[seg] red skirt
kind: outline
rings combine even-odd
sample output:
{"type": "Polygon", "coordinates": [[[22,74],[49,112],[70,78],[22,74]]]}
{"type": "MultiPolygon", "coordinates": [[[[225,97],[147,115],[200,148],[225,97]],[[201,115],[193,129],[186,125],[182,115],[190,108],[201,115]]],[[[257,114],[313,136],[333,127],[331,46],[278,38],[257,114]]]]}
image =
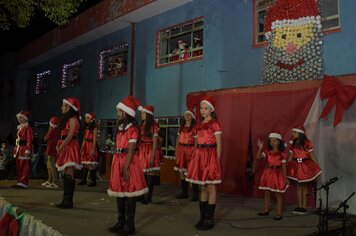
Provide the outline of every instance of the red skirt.
{"type": "Polygon", "coordinates": [[[129,181],[125,181],[123,177],[123,170],[125,163],[127,153],[123,153],[119,154],[115,154],[112,161],[111,169],[111,173],[109,185],[109,189],[107,190],[107,194],[112,197],[134,197],[142,195],[149,191],[146,185],[146,181],[142,169],[138,154],[134,154],[131,160],[129,167],[129,174],[130,178],[129,181]]]}
{"type": "Polygon", "coordinates": [[[98,163],[98,155],[96,146],[95,145],[94,155],[91,155],[91,152],[93,143],[91,142],[84,142],[82,146],[81,159],[81,164],[92,164],[97,165],[98,163]]]}
{"type": "Polygon", "coordinates": [[[158,171],[160,170],[161,156],[158,149],[157,147],[154,156],[154,163],[151,167],[150,162],[150,161],[152,150],[152,144],[150,143],[141,143],[139,147],[139,160],[140,158],[142,168],[145,173],[149,172],[158,171]]]}
{"type": "Polygon", "coordinates": [[[186,181],[196,184],[204,185],[207,184],[217,184],[221,183],[221,175],[220,164],[216,152],[216,147],[210,148],[199,147],[195,148],[192,154],[192,158],[189,164],[186,175],[186,181]]]}
{"type": "Polygon", "coordinates": [[[315,179],[321,174],[321,170],[319,164],[315,163],[311,158],[304,159],[298,162],[298,160],[294,158],[288,163],[287,170],[287,176],[288,178],[296,181],[301,183],[304,182],[309,182],[315,179]]]}
{"type": "MultiPolygon", "coordinates": [[[[56,161],[56,167],[58,171],[62,171],[66,168],[72,166],[79,170],[81,169],[79,151],[79,145],[77,139],[73,139],[67,144],[62,152],[58,154],[56,161]]],[[[63,140],[59,140],[56,146],[60,146],[63,142],[63,140]]]]}
{"type": "Polygon", "coordinates": [[[284,193],[289,186],[289,185],[286,184],[284,173],[282,168],[274,168],[266,167],[264,171],[261,178],[260,182],[259,189],[264,190],[268,190],[274,192],[280,193],[284,193]]]}
{"type": "Polygon", "coordinates": [[[175,171],[184,172],[186,172],[190,162],[192,158],[192,155],[194,148],[193,146],[185,146],[179,145],[177,149],[176,150],[176,160],[174,168],[175,171]]]}

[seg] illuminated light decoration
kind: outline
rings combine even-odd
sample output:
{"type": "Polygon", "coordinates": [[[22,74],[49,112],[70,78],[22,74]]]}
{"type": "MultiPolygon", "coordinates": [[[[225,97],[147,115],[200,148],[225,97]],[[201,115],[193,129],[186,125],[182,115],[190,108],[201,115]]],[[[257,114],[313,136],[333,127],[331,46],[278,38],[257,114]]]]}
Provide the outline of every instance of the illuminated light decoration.
{"type": "Polygon", "coordinates": [[[48,70],[41,73],[39,73],[36,75],[36,79],[35,94],[37,95],[47,93],[49,88],[49,81],[51,73],[51,70],[48,70]]]}
{"type": "Polygon", "coordinates": [[[274,83],[281,83],[298,81],[303,80],[308,80],[321,79],[323,73],[322,52],[323,38],[322,33],[321,18],[316,0],[276,0],[274,4],[268,6],[266,16],[265,34],[267,44],[264,55],[264,70],[263,83],[267,84],[274,83]]]}
{"type": "Polygon", "coordinates": [[[99,80],[115,78],[116,77],[124,76],[127,74],[127,70],[128,48],[128,42],[124,42],[126,43],[121,44],[110,49],[101,51],[99,57],[99,80]]]}
{"type": "Polygon", "coordinates": [[[79,59],[69,64],[64,64],[62,68],[62,75],[61,88],[66,88],[73,87],[79,85],[80,81],[81,73],[80,75],[81,70],[81,66],[83,62],[83,59],[79,59]]]}

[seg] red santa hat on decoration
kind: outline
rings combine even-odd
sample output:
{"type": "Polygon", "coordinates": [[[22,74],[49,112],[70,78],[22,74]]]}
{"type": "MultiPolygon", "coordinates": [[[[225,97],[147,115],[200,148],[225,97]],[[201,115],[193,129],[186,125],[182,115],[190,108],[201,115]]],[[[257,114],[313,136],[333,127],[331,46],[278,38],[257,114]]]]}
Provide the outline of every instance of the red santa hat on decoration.
{"type": "Polygon", "coordinates": [[[206,95],[207,96],[204,96],[200,103],[200,104],[204,103],[208,105],[212,110],[213,112],[215,109],[215,103],[214,99],[210,96],[206,95]]]}
{"type": "Polygon", "coordinates": [[[140,104],[138,100],[132,96],[127,96],[120,102],[116,105],[116,108],[124,111],[129,115],[135,118],[136,110],[140,104]]]}
{"type": "Polygon", "coordinates": [[[96,118],[96,117],[95,113],[91,112],[88,113],[87,114],[86,112],[85,117],[87,117],[91,120],[95,120],[96,118]]]}
{"type": "Polygon", "coordinates": [[[17,114],[16,115],[17,118],[23,117],[27,122],[30,114],[28,111],[21,111],[17,114]]]}
{"type": "Polygon", "coordinates": [[[277,132],[274,132],[269,134],[269,138],[275,138],[281,140],[282,140],[282,135],[277,132]]]}
{"type": "Polygon", "coordinates": [[[186,110],[184,114],[190,114],[194,120],[195,119],[196,119],[194,112],[191,110],[187,110],[187,112],[186,110]]]}
{"type": "Polygon", "coordinates": [[[74,97],[69,97],[65,99],[63,99],[63,102],[70,106],[72,108],[77,112],[80,113],[80,103],[78,99],[74,97]]]}
{"type": "Polygon", "coordinates": [[[139,106],[138,110],[139,109],[141,111],[143,111],[154,116],[154,107],[151,105],[147,105],[145,106],[139,106]]]}
{"type": "Polygon", "coordinates": [[[49,122],[49,123],[51,127],[57,127],[59,125],[60,121],[61,120],[57,117],[55,116],[51,118],[49,122]]]}
{"type": "Polygon", "coordinates": [[[287,26],[293,26],[302,25],[310,23],[316,24],[321,28],[321,18],[318,10],[317,1],[315,0],[278,0],[271,6],[267,7],[266,21],[265,28],[266,36],[269,36],[271,31],[276,28],[287,26]]]}
{"type": "Polygon", "coordinates": [[[302,126],[298,126],[300,127],[296,127],[291,130],[298,133],[306,134],[305,133],[305,128],[302,126]]]}

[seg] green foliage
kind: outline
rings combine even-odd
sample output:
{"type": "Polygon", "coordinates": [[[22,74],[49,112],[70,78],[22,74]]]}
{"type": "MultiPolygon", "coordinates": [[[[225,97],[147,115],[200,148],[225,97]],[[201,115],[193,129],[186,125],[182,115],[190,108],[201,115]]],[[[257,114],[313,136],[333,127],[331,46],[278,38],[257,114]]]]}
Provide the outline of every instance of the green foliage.
{"type": "Polygon", "coordinates": [[[21,28],[28,26],[32,17],[34,16],[37,11],[42,13],[53,22],[60,26],[66,24],[71,16],[76,12],[79,6],[84,0],[0,0],[0,29],[4,30],[8,30],[14,25],[15,25],[21,28]]]}

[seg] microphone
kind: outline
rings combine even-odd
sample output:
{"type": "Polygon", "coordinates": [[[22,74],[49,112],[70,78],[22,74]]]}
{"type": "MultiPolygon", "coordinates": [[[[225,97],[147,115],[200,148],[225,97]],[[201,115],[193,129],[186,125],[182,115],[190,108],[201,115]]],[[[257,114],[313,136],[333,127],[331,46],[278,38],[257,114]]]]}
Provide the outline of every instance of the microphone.
{"type": "Polygon", "coordinates": [[[322,187],[327,187],[332,184],[336,182],[340,179],[342,179],[342,177],[335,176],[337,177],[334,177],[328,180],[327,182],[322,185],[322,187]]]}

